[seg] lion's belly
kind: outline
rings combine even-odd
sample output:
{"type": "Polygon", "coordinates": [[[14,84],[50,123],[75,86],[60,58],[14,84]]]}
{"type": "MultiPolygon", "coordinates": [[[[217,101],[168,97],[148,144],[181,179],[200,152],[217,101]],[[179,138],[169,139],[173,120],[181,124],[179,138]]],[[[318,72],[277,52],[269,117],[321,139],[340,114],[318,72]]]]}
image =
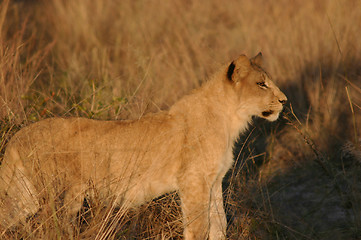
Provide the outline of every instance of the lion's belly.
{"type": "Polygon", "coordinates": [[[125,204],[129,207],[132,207],[140,205],[153,199],[166,193],[171,192],[177,190],[177,186],[176,184],[175,177],[172,173],[171,175],[159,172],[158,172],[151,169],[145,173],[141,174],[133,174],[131,177],[129,176],[124,177],[124,176],[117,177],[117,180],[113,180],[110,185],[110,189],[101,184],[98,189],[102,191],[107,189],[111,190],[105,194],[110,194],[117,198],[119,204],[125,204]],[[163,176],[167,175],[167,179],[163,176]]]}
{"type": "Polygon", "coordinates": [[[131,189],[125,194],[125,200],[130,203],[131,206],[137,206],[147,202],[166,193],[171,192],[176,190],[176,186],[170,182],[153,181],[151,180],[144,183],[140,183],[135,186],[131,189]]]}
{"type": "MultiPolygon", "coordinates": [[[[166,193],[177,190],[176,177],[180,164],[178,152],[173,149],[176,146],[175,137],[167,142],[158,145],[146,144],[142,145],[142,148],[133,149],[130,147],[114,153],[111,157],[111,163],[109,167],[112,176],[116,177],[120,180],[111,187],[114,189],[112,192],[119,195],[131,205],[134,206],[142,204],[166,193]]],[[[153,144],[158,139],[154,139],[153,144]]]]}
{"type": "Polygon", "coordinates": [[[139,205],[171,191],[177,190],[176,179],[176,173],[178,168],[178,164],[176,158],[170,159],[170,157],[159,153],[157,157],[149,151],[145,153],[144,151],[129,151],[124,151],[114,152],[105,159],[97,158],[95,166],[88,164],[88,172],[91,173],[90,179],[96,183],[98,191],[106,198],[112,195],[121,204],[126,204],[132,206],[139,205]]]}

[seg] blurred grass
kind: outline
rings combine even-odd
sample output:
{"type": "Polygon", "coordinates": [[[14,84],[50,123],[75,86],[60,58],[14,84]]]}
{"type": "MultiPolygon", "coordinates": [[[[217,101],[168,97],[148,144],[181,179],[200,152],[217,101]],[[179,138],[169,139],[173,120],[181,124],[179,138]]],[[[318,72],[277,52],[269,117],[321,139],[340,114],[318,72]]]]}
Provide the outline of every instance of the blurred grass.
{"type": "MultiPolygon", "coordinates": [[[[54,116],[81,116],[100,119],[135,119],[146,113],[166,109],[182,96],[198,86],[222,64],[242,53],[252,56],[261,51],[265,57],[266,68],[290,100],[283,119],[274,125],[255,119],[254,129],[241,138],[235,149],[236,164],[225,181],[224,187],[230,225],[227,233],[231,239],[359,239],[361,235],[361,178],[360,116],[361,112],[361,33],[358,26],[361,21],[360,1],[353,0],[327,1],[280,1],[276,3],[264,0],[248,1],[173,1],[148,1],[54,0],[10,1],[6,0],[0,3],[0,147],[2,154],[10,136],[21,127],[44,118],[54,116]]],[[[157,200],[123,217],[117,228],[111,235],[115,238],[165,238],[178,238],[181,234],[177,201],[173,193],[162,200],[157,200]]],[[[33,238],[57,238],[63,234],[60,223],[54,232],[55,222],[40,216],[38,221],[11,233],[7,237],[18,238],[23,235],[33,238]]],[[[76,235],[92,238],[102,222],[101,213],[94,217],[96,202],[87,206],[76,235]]]]}

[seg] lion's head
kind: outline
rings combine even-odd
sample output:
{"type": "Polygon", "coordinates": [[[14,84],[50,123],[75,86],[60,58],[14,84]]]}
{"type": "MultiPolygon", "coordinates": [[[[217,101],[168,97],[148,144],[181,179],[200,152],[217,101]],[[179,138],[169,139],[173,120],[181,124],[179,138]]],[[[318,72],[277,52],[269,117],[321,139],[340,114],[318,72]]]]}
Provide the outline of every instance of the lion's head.
{"type": "Polygon", "coordinates": [[[242,55],[230,63],[227,70],[227,80],[232,84],[233,88],[236,92],[239,99],[239,110],[240,114],[248,113],[249,115],[256,116],[272,121],[277,120],[282,109],[288,98],[280,90],[271,79],[270,75],[262,68],[262,54],[260,53],[253,58],[249,59],[244,55],[242,55]]]}

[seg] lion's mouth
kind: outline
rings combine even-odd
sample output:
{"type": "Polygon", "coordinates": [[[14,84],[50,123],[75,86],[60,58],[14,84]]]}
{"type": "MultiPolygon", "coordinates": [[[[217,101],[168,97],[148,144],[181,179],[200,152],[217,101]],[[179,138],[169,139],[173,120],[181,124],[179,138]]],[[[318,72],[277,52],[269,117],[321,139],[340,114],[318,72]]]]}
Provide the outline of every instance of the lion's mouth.
{"type": "Polygon", "coordinates": [[[274,111],[270,110],[268,111],[266,111],[262,112],[262,116],[267,117],[274,113],[274,111]]]}

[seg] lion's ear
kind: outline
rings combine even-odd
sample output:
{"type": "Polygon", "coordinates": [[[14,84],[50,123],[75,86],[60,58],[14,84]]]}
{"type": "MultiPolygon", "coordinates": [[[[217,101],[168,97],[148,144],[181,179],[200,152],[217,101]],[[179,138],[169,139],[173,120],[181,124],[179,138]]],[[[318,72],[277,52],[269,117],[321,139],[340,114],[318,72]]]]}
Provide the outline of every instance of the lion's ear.
{"type": "Polygon", "coordinates": [[[228,68],[227,73],[227,77],[230,81],[237,82],[247,76],[249,72],[251,64],[249,59],[244,55],[240,55],[236,60],[232,61],[228,68]]]}
{"type": "Polygon", "coordinates": [[[260,51],[256,56],[251,59],[251,63],[255,65],[257,65],[261,67],[263,63],[262,57],[262,53],[260,51]]]}

